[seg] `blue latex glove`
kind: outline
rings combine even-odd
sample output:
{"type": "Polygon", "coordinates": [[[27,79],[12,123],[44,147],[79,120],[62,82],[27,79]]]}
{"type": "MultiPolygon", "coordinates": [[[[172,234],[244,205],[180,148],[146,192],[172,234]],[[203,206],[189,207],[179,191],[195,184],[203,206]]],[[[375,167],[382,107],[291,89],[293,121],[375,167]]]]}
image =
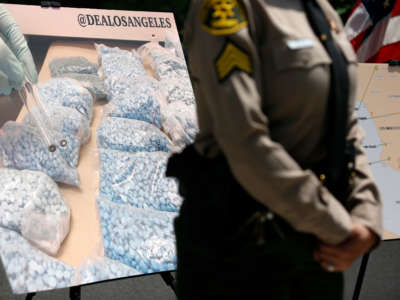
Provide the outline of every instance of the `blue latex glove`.
{"type": "Polygon", "coordinates": [[[37,83],[37,71],[32,56],[25,39],[14,19],[10,14],[6,7],[2,4],[0,4],[0,81],[0,94],[10,95],[12,89],[19,89],[22,85],[26,76],[32,83],[37,83]]]}

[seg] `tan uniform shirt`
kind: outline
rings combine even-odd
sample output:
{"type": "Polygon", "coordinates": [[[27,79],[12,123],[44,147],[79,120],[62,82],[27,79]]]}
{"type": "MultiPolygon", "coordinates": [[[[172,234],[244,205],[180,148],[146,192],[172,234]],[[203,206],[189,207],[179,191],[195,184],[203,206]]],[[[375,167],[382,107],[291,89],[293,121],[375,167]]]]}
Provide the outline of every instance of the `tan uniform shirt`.
{"type": "Polygon", "coordinates": [[[344,208],[309,169],[324,158],[327,150],[324,141],[326,112],[330,80],[329,67],[331,60],[320,41],[308,23],[301,0],[254,0],[232,1],[194,0],[191,5],[185,29],[185,41],[188,47],[189,65],[196,97],[200,132],[196,139],[196,149],[204,155],[211,157],[223,151],[236,178],[252,196],[289,222],[297,230],[313,234],[326,243],[335,244],[342,242],[348,236],[353,222],[366,225],[381,236],[381,205],[377,188],[371,176],[366,156],[361,146],[362,132],[353,113],[356,84],[356,57],[344,33],[340,19],[326,0],[317,0],[331,24],[333,37],[349,63],[350,89],[348,139],[356,140],[356,165],[357,175],[353,191],[344,208]],[[228,28],[221,30],[221,24],[228,28]]]}

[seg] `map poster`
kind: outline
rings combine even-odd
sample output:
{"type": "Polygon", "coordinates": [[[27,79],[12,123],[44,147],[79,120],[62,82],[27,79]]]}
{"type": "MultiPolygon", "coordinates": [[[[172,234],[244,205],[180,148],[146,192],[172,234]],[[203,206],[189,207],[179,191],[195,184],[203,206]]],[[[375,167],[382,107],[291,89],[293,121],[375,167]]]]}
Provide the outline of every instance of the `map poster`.
{"type": "Polygon", "coordinates": [[[357,100],[355,106],[355,111],[358,117],[359,124],[365,130],[365,137],[362,142],[363,147],[366,152],[371,169],[379,188],[383,205],[383,215],[384,239],[395,239],[400,238],[400,195],[399,191],[400,175],[400,67],[386,64],[372,64],[360,63],[358,69],[359,82],[358,85],[357,100]]]}
{"type": "Polygon", "coordinates": [[[13,292],[18,294],[63,288],[119,278],[176,270],[175,238],[173,231],[173,221],[182,202],[175,179],[164,177],[168,156],[191,143],[197,131],[194,97],[173,14],[169,13],[65,8],[43,8],[38,6],[6,4],[6,6],[28,41],[38,72],[38,85],[28,90],[27,97],[38,96],[45,110],[19,110],[15,119],[1,120],[0,137],[0,257],[13,292]],[[43,139],[43,132],[38,124],[46,125],[47,139],[43,139]]]}

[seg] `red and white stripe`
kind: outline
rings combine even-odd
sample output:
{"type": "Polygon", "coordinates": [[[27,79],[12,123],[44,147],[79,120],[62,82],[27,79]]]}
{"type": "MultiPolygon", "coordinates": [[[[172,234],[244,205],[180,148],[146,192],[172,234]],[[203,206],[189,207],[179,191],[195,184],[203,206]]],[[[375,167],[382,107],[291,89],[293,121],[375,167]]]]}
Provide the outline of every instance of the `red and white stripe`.
{"type": "Polygon", "coordinates": [[[381,20],[375,27],[372,33],[364,40],[364,37],[368,28],[373,24],[368,12],[362,2],[358,0],[354,7],[352,12],[345,26],[345,31],[357,55],[359,62],[384,62],[393,59],[400,59],[400,1],[396,1],[391,14],[381,20]]]}

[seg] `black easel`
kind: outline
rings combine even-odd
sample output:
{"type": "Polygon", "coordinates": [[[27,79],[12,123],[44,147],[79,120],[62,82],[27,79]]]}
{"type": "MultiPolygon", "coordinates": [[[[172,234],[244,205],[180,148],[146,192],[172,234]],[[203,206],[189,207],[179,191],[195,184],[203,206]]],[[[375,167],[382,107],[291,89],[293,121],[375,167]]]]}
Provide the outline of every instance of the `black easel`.
{"type": "Polygon", "coordinates": [[[164,272],[159,274],[161,275],[161,276],[164,281],[167,285],[171,287],[176,296],[177,293],[176,288],[176,281],[174,277],[172,276],[171,272],[164,272]]]}
{"type": "Polygon", "coordinates": [[[370,254],[369,252],[363,256],[362,259],[360,268],[358,274],[352,300],[359,300],[359,298],[361,291],[362,285],[366,271],[370,254]]]}

